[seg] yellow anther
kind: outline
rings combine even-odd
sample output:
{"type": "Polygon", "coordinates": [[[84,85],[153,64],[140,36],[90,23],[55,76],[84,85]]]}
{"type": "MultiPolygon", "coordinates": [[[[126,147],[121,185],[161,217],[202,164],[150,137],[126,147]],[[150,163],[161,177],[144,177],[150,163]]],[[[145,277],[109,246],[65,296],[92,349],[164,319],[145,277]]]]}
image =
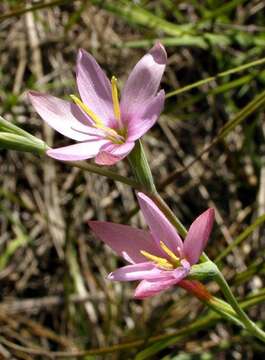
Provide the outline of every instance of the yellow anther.
{"type": "Polygon", "coordinates": [[[77,97],[74,95],[70,95],[71,99],[91,118],[94,122],[93,126],[104,131],[107,135],[109,139],[110,140],[115,143],[120,144],[124,143],[124,138],[123,136],[118,134],[115,130],[104,125],[101,119],[85,104],[77,97]]]}
{"type": "Polygon", "coordinates": [[[179,264],[180,262],[180,258],[175,255],[172,251],[172,250],[169,249],[163,241],[160,241],[160,245],[161,247],[174,263],[179,264]]]}
{"type": "Polygon", "coordinates": [[[118,90],[117,85],[117,81],[116,77],[112,76],[111,80],[112,90],[112,97],[114,113],[116,119],[120,127],[122,127],[121,118],[120,108],[119,103],[118,90]]]}
{"type": "Polygon", "coordinates": [[[149,260],[153,261],[154,262],[159,266],[163,268],[169,269],[173,269],[173,266],[167,259],[153,255],[148,252],[142,250],[139,252],[149,260]]]}
{"type": "Polygon", "coordinates": [[[94,122],[98,128],[102,128],[102,130],[104,126],[102,121],[92,110],[77,97],[74,95],[70,95],[71,99],[89,116],[94,122]]]}

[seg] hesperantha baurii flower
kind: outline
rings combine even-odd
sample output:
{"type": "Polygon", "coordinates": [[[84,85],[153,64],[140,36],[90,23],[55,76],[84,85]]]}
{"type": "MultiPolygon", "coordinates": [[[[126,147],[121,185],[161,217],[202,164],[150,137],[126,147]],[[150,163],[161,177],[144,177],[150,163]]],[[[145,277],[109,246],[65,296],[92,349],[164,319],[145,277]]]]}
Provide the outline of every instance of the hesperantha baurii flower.
{"type": "Polygon", "coordinates": [[[89,224],[94,233],[104,242],[112,248],[116,253],[124,258],[129,264],[110,273],[107,279],[119,281],[130,281],[141,280],[134,294],[134,298],[143,299],[155,295],[179,283],[188,276],[192,265],[197,263],[208,241],[212,228],[214,220],[214,209],[210,208],[197,217],[190,227],[184,243],[174,227],[151,199],[144,194],[139,192],[137,195],[140,207],[147,223],[149,227],[149,232],[125,225],[121,225],[108,222],[94,221],[90,221],[89,224]]]}
{"type": "Polygon", "coordinates": [[[70,95],[72,101],[66,101],[50,95],[33,91],[29,92],[30,101],[42,119],[58,132],[78,142],[72,145],[48,150],[47,154],[53,158],[65,161],[76,161],[94,158],[97,164],[106,165],[111,165],[127,156],[133,148],[136,140],[143,136],[156,122],[164,106],[165,94],[163,90],[158,91],[167,60],[167,54],[162,44],[158,43],[140,59],[130,74],[121,93],[121,99],[119,99],[116,77],[109,80],[92,55],[81,49],[78,55],[76,71],[76,78],[77,86],[81,99],[74,95],[70,95]]]}

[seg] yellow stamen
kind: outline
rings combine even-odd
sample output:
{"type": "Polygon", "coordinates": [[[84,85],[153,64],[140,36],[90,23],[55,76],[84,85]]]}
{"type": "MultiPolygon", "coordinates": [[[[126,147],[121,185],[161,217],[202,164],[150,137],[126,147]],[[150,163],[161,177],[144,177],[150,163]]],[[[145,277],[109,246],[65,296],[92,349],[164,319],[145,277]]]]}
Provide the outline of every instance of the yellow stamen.
{"type": "Polygon", "coordinates": [[[120,135],[113,129],[105,126],[100,118],[85,104],[77,97],[74,95],[70,95],[71,99],[94,121],[94,127],[101,129],[107,133],[110,140],[116,143],[123,144],[124,140],[123,136],[120,135]]]}
{"type": "Polygon", "coordinates": [[[173,266],[167,259],[156,256],[145,251],[142,250],[139,252],[149,260],[153,261],[154,262],[161,267],[168,269],[173,269],[173,266]]]}
{"type": "Polygon", "coordinates": [[[94,122],[98,128],[103,128],[104,126],[102,121],[92,110],[77,97],[74,95],[70,95],[71,99],[89,116],[94,122]]]}
{"type": "Polygon", "coordinates": [[[172,250],[169,249],[163,241],[160,241],[160,245],[161,247],[174,263],[179,264],[180,262],[180,258],[175,255],[172,251],[172,250]]]}
{"type": "Polygon", "coordinates": [[[120,108],[119,103],[118,90],[117,85],[117,81],[116,77],[112,76],[111,80],[112,90],[112,97],[114,113],[116,119],[120,127],[122,127],[121,118],[120,108]]]}

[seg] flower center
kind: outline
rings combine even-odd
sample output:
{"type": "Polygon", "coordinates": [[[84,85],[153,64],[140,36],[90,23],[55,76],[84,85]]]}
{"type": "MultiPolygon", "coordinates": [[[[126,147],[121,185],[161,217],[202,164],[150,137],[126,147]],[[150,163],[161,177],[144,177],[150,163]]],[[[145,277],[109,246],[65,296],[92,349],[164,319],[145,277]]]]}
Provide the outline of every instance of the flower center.
{"type": "Polygon", "coordinates": [[[160,245],[162,249],[169,257],[169,259],[168,259],[154,255],[146,251],[142,250],[140,252],[143,256],[155,263],[158,267],[163,269],[166,270],[171,270],[176,268],[180,266],[181,262],[181,259],[174,254],[166,245],[164,242],[160,241],[160,245]]]}
{"type": "Polygon", "coordinates": [[[103,130],[106,134],[108,139],[114,143],[118,144],[122,144],[125,142],[126,134],[126,130],[123,125],[121,120],[121,116],[119,102],[117,83],[116,77],[112,76],[111,83],[111,87],[113,107],[115,119],[118,124],[118,130],[105,126],[103,122],[100,117],[96,114],[84,103],[75,95],[70,95],[71,98],[77,106],[79,106],[90,118],[93,122],[92,126],[99,129],[103,130]]]}

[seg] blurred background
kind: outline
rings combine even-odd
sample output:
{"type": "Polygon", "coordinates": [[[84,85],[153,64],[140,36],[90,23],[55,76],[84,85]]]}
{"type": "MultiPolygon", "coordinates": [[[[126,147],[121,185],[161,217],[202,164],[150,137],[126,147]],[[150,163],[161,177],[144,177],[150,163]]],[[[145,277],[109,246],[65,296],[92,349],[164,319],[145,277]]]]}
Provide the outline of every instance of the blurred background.
{"type": "MultiPolygon", "coordinates": [[[[121,88],[133,66],[159,38],[168,51],[168,65],[161,85],[168,95],[164,111],[158,123],[142,140],[156,181],[160,185],[161,194],[186,227],[207,207],[216,208],[216,224],[206,253],[213,259],[217,258],[223,272],[239,299],[246,301],[250,317],[262,326],[265,320],[265,307],[255,294],[264,292],[265,152],[264,138],[265,132],[264,111],[253,105],[246,116],[245,107],[265,91],[265,2],[261,0],[200,1],[156,0],[27,1],[5,0],[0,2],[0,115],[55,147],[70,144],[69,140],[47,128],[27,100],[27,90],[32,89],[68,99],[70,94],[77,93],[75,82],[75,63],[78,49],[83,48],[93,55],[109,76],[116,75],[121,88]],[[185,87],[207,78],[202,84],[185,87]],[[225,136],[219,136],[225,128],[225,136]],[[243,66],[253,62],[253,66],[243,66]]],[[[144,228],[145,224],[142,215],[133,211],[136,205],[134,192],[127,186],[52,160],[24,153],[0,150],[0,359],[54,359],[52,352],[59,351],[58,359],[162,359],[166,360],[219,359],[264,359],[265,347],[242,330],[216,317],[197,300],[177,287],[151,299],[143,301],[131,300],[136,283],[113,283],[105,279],[107,274],[123,263],[88,230],[87,221],[93,219],[121,222],[144,228]],[[126,344],[119,348],[110,347],[121,343],[126,344]],[[75,357],[68,354],[73,351],[79,352],[75,357]],[[91,349],[85,355],[79,351],[91,349]]],[[[126,159],[112,168],[123,175],[132,176],[126,159]]],[[[216,285],[208,282],[207,287],[213,293],[219,294],[216,285]]]]}

